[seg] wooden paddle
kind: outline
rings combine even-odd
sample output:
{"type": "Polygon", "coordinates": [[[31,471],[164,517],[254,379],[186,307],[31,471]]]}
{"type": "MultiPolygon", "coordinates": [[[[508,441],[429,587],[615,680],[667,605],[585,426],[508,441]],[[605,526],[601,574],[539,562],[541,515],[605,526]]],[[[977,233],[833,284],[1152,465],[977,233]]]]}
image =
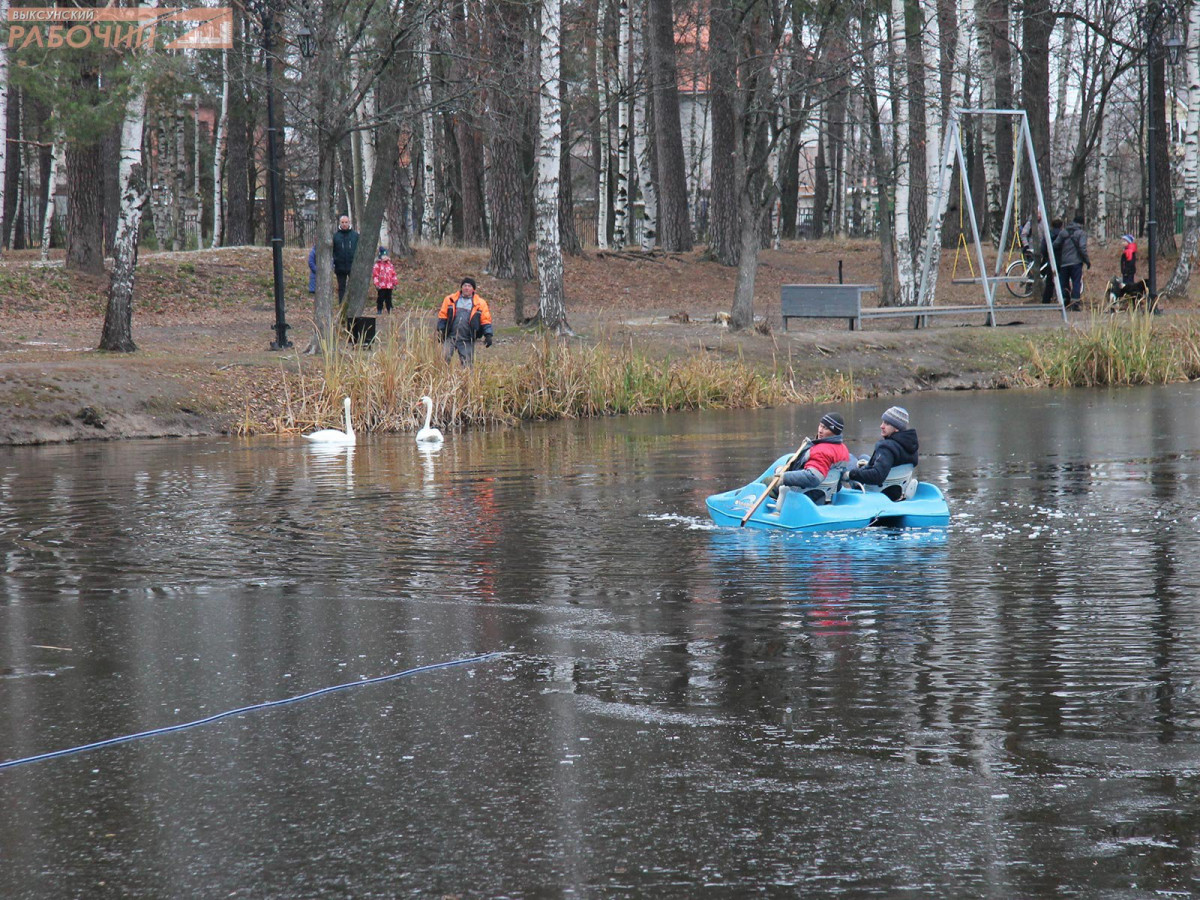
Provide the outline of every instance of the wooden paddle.
{"type": "MultiPolygon", "coordinates": [[[[782,480],[782,475],[775,475],[767,485],[766,489],[741,520],[739,527],[744,527],[746,522],[782,480]]],[[[806,437],[796,451],[783,466],[785,473],[812,442],[810,438],[806,437]]]]}

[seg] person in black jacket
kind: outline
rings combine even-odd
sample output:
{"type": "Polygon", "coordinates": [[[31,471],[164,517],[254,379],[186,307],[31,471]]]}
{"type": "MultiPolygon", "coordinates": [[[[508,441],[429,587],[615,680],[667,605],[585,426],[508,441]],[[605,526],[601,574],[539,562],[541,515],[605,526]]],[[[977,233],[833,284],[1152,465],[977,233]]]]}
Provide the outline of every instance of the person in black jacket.
{"type": "Polygon", "coordinates": [[[909,464],[916,466],[918,462],[918,439],[916,431],[909,427],[909,414],[905,408],[893,405],[883,413],[880,428],[882,437],[876,444],[869,460],[848,472],[847,479],[866,485],[881,486],[894,466],[909,464]]]}
{"type": "Polygon", "coordinates": [[[333,237],[333,267],[337,282],[339,304],[343,300],[349,275],[351,271],[357,248],[359,234],[351,228],[351,221],[349,215],[342,215],[339,220],[339,226],[333,237]]]}

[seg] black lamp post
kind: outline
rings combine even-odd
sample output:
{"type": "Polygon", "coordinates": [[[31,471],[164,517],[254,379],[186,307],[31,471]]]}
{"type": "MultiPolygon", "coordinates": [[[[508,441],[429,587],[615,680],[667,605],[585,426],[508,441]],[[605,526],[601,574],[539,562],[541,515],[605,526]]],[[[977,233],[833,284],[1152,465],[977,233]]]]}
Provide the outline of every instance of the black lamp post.
{"type": "Polygon", "coordinates": [[[1148,287],[1150,298],[1150,308],[1157,311],[1157,297],[1156,260],[1157,252],[1156,189],[1156,141],[1155,106],[1153,80],[1153,66],[1161,51],[1165,51],[1166,57],[1172,65],[1177,65],[1182,57],[1184,42],[1177,32],[1174,11],[1165,6],[1159,6],[1147,26],[1146,39],[1147,167],[1147,205],[1148,287]],[[1172,32],[1165,40],[1161,40],[1158,33],[1166,15],[1172,32]]]}
{"type": "MultiPolygon", "coordinates": [[[[263,12],[263,42],[267,83],[268,189],[272,255],[275,316],[275,339],[270,346],[271,350],[289,349],[293,345],[287,338],[287,327],[285,311],[283,264],[283,244],[282,177],[278,162],[278,148],[279,138],[275,115],[274,42],[274,17],[269,1],[263,12]]],[[[315,51],[315,43],[311,30],[302,26],[297,35],[302,58],[311,59],[315,51]]]]}

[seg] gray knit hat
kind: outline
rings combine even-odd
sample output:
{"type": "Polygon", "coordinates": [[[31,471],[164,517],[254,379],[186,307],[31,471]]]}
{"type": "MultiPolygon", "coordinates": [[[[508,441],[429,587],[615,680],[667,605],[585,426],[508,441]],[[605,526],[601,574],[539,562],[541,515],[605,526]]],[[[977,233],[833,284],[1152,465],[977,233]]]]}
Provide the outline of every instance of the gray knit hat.
{"type": "Polygon", "coordinates": [[[824,415],[820,420],[820,424],[824,426],[836,435],[842,434],[844,429],[844,418],[838,413],[832,412],[824,415]]]}
{"type": "Polygon", "coordinates": [[[882,421],[900,430],[908,429],[909,425],[909,416],[908,412],[905,408],[898,406],[892,406],[885,411],[882,415],[882,421]]]}

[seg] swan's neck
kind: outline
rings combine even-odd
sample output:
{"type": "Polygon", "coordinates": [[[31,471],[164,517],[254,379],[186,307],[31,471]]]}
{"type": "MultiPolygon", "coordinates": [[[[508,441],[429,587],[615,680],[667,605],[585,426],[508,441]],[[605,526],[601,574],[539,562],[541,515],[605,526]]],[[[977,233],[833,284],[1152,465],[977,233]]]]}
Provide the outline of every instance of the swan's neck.
{"type": "Polygon", "coordinates": [[[347,435],[354,435],[349,407],[347,404],[344,408],[345,431],[347,435]]]}
{"type": "Polygon", "coordinates": [[[426,406],[426,414],[424,426],[424,430],[428,430],[430,428],[432,412],[432,403],[427,401],[425,404],[426,406]]]}

